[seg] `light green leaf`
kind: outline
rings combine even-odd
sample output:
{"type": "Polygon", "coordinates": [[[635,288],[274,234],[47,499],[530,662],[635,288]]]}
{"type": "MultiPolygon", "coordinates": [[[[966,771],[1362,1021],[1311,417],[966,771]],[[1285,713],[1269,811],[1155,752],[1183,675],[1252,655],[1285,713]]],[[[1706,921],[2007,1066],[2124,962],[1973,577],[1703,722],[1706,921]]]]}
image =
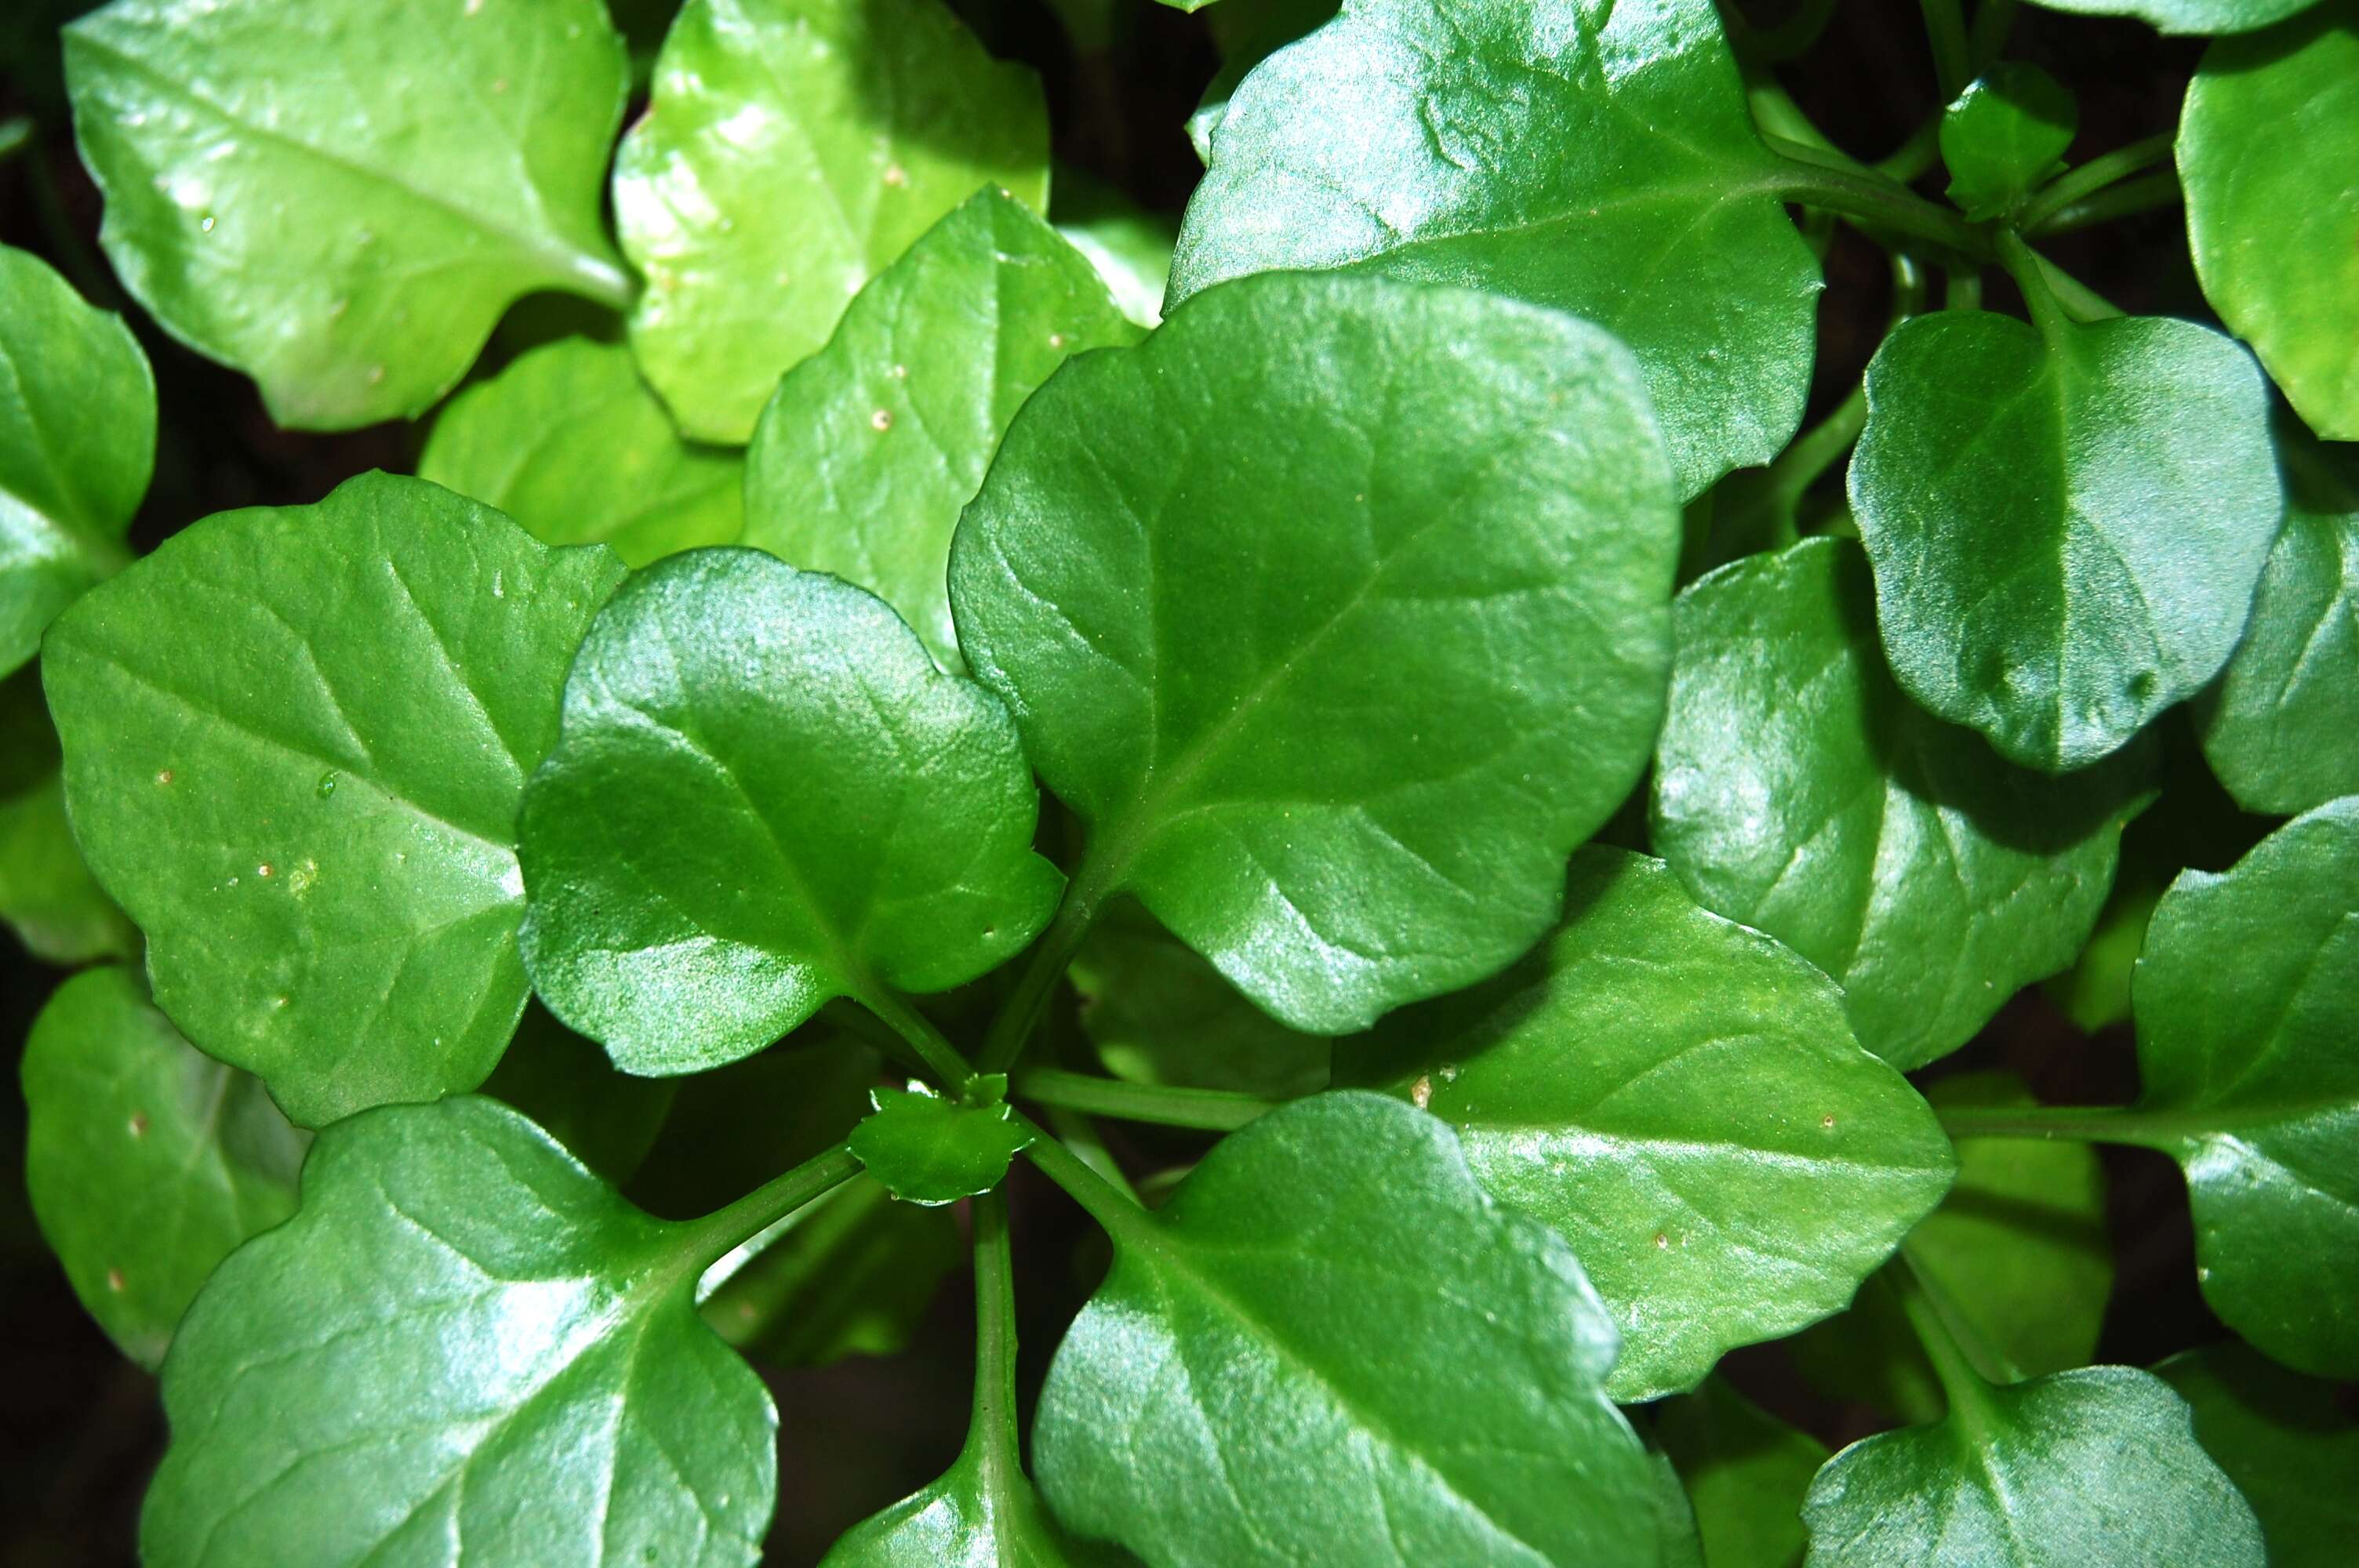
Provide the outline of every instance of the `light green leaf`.
{"type": "Polygon", "coordinates": [[[1237,89],[1220,124],[1210,169],[1188,208],[1171,283],[1175,302],[1223,279],[1268,269],[1351,267],[1413,280],[1473,286],[1574,313],[1619,336],[1636,351],[1666,434],[1680,495],[1692,497],[1730,469],[1769,461],[1793,436],[1802,412],[1813,353],[1818,265],[1780,205],[1781,168],[1756,135],[1741,79],[1710,0],[1350,0],[1338,19],[1264,61],[1237,89]]]}
{"type": "Polygon", "coordinates": [[[647,278],[631,330],[640,365],[690,437],[744,443],[782,373],[821,348],[854,295],[936,222],[986,184],[1004,189],[1038,211],[1048,207],[1047,112],[1031,71],[991,59],[941,0],[689,0],[666,41],[656,69],[649,111],[621,144],[613,187],[622,245],[647,278]]]}
{"type": "Polygon", "coordinates": [[[980,679],[1007,700],[1040,777],[1093,827],[1079,902],[1124,886],[1256,1002],[1292,1028],[1329,1034],[1364,1026],[1391,1006],[1484,979],[1526,948],[1556,919],[1565,855],[1605,821],[1636,780],[1659,717],[1679,522],[1636,366],[1617,344],[1583,322],[1491,296],[1333,274],[1259,276],[1191,298],[1138,349],[1072,360],[1019,413],[953,544],[950,583],[962,647],[980,679]]]}
{"type": "Polygon", "coordinates": [[[1943,113],[1938,135],[1942,158],[1951,174],[1947,195],[1973,220],[2006,215],[2057,169],[2077,130],[2077,104],[2070,92],[2037,66],[2008,61],[1995,66],[1966,89],[1943,113]]]}
{"type": "Polygon", "coordinates": [[[2226,1341],[2175,1356],[2154,1369],[2191,1405],[2197,1439],[2240,1489],[2260,1520],[2272,1568],[2343,1568],[2359,1531],[2359,1498],[2349,1482],[2359,1471],[2359,1426],[2339,1402],[2332,1385],[2287,1372],[2240,1343],[2226,1341]]]}
{"type": "Polygon", "coordinates": [[[1226,0],[1209,20],[1209,28],[1220,50],[1222,63],[1187,123],[1187,133],[1201,162],[1211,165],[1212,141],[1240,81],[1269,55],[1332,19],[1340,9],[1338,0],[1226,0]]]}
{"type": "Polygon", "coordinates": [[[2209,683],[2234,651],[2284,507],[2267,431],[2267,384],[2248,355],[2222,334],[2184,320],[2125,317],[2081,326],[2050,319],[2043,330],[1995,313],[1958,310],[1917,317],[1893,331],[1867,369],[1868,421],[1850,469],[1850,496],[1875,573],[1883,644],[1902,687],[1939,717],[1979,729],[2012,761],[2058,773],[2114,753],[2163,710],[2209,683]]]}
{"type": "Polygon", "coordinates": [[[571,337],[528,351],[491,380],[465,389],[440,414],[419,463],[419,476],[503,510],[545,544],[609,544],[633,568],[685,548],[734,542],[743,527],[743,464],[734,454],[692,446],[679,438],[658,399],[639,381],[629,350],[571,337]]]}
{"type": "Polygon", "coordinates": [[[1658,1405],[1653,1433],[1685,1483],[1702,1541],[1704,1568],[1799,1568],[1806,1540],[1799,1509],[1814,1476],[1829,1456],[1823,1444],[1757,1408],[1722,1376],[1708,1378],[1695,1392],[1658,1405]]]}
{"type": "Polygon", "coordinates": [[[535,988],[560,1021],[601,1042],[627,1073],[667,1075],[701,1071],[758,1051],[840,995],[890,1013],[897,992],[938,992],[975,979],[1026,947],[1054,909],[1062,879],[1031,849],[1038,796],[1005,710],[973,683],[937,671],[918,640],[881,600],[831,576],[802,572],[754,550],[692,551],[635,574],[592,626],[566,684],[559,744],[526,789],[520,827],[527,913],[521,940],[535,988]]]}
{"type": "Polygon", "coordinates": [[[28,253],[0,244],[0,676],[30,660],[47,626],[67,605],[130,559],[123,536],[148,485],[156,438],[158,400],[147,358],[120,318],[90,307],[49,265],[28,253]]]}
{"type": "Polygon", "coordinates": [[[1143,210],[1115,188],[1082,172],[1060,167],[1057,171],[1051,214],[1057,232],[1094,266],[1125,318],[1143,328],[1158,326],[1178,231],[1176,218],[1143,210]]]}
{"type": "Polygon", "coordinates": [[[1443,1124],[1390,1098],[1347,1091],[1319,1096],[1272,1113],[1217,1145],[1158,1210],[1115,1213],[1114,1271],[1069,1332],[1049,1372],[1033,1441],[1036,1473],[1058,1519],[1080,1535],[1115,1540],[1161,1568],[1249,1568],[1279,1563],[1577,1565],[1653,1563],[1658,1544],[1652,1463],[1601,1388],[1614,1357],[1614,1329],[1565,1244],[1541,1224],[1489,1200],[1443,1124]]]}
{"type": "Polygon", "coordinates": [[[653,1563],[693,1568],[755,1563],[776,1490],[775,1412],[760,1379],[697,1319],[690,1295],[709,1242],[706,1230],[654,1220],[624,1201],[524,1118],[492,1100],[465,1096],[429,1106],[380,1108],[322,1132],[304,1170],[299,1213],[223,1263],[184,1322],[163,1382],[173,1442],[148,1495],[142,1524],[142,1559],[153,1568],[227,1568],[275,1563],[346,1568],[375,1563],[509,1563],[570,1568],[653,1563]]]}
{"type": "Polygon", "coordinates": [[[296,1180],[309,1138],[280,1117],[255,1078],[206,1058],[180,1038],[125,969],[110,967],[76,976],[53,995],[32,1027],[21,1067],[27,1109],[26,1184],[35,1216],[83,1304],[124,1353],[151,1368],[160,1364],[180,1317],[215,1266],[244,1240],[284,1220],[295,1209],[296,1180]]]}
{"type": "MultiPolygon", "coordinates": [[[[678,1080],[653,1080],[625,1076],[611,1065],[600,1046],[565,1028],[538,1005],[528,1003],[512,1043],[481,1091],[521,1112],[598,1176],[620,1187],[636,1173],[662,1132],[679,1087],[678,1080]]],[[[732,1196],[784,1167],[773,1164],[732,1196]]]]}
{"type": "Polygon", "coordinates": [[[597,0],[440,0],[437,11],[336,0],[118,0],[66,29],[65,52],[79,146],[107,201],[101,239],[125,287],[181,341],[254,377],[278,424],[304,429],[342,429],[422,413],[461,379],[508,304],[535,290],[567,290],[620,308],[630,286],[603,232],[599,191],[627,85],[624,48],[597,0]]]}
{"type": "Polygon", "coordinates": [[[1732,564],[1689,587],[1674,609],[1678,655],[1652,792],[1653,842],[1708,908],[1777,936],[1843,985],[1852,1022],[1863,1044],[1903,1070],[1924,1065],[1962,1044],[2022,986],[2071,963],[2089,934],[2114,873],[2122,824],[2141,806],[2145,755],[2056,781],[2009,765],[1972,732],[1936,720],[1898,691],[1879,654],[1868,565],[1852,543],[1817,539],[1732,564]]]}
{"type": "Polygon", "coordinates": [[[1564,925],[1522,963],[1484,986],[1392,1015],[1367,1039],[1338,1043],[1338,1082],[1382,1085],[1456,1128],[1475,1176],[1494,1195],[1549,1224],[1570,1242],[1621,1331],[1622,1351],[1606,1389],[1627,1403],[1695,1387],[1727,1348],[1784,1336],[1838,1311],[1947,1191],[1954,1166],[1949,1141],[1918,1095],[1897,1073],[1860,1048],[1845,1022],[1841,995],[1823,975],[1777,943],[1700,909],[1660,860],[1593,846],[1574,857],[1564,925]]]}
{"type": "Polygon", "coordinates": [[[2199,1278],[2207,1302],[2232,1328],[2278,1362],[2324,1377],[2359,1377],[2359,1055],[2351,1046],[2359,1036],[2359,795],[2323,806],[2277,830],[2223,875],[2185,871],[2157,907],[2132,983],[2144,1097],[2128,1135],[2172,1154],[2185,1170],[2194,1213],[2199,1278]]]}
{"type": "Polygon", "coordinates": [[[870,1091],[875,1112],[863,1119],[848,1140],[852,1153],[901,1202],[938,1206],[991,1191],[1004,1179],[1012,1158],[1033,1141],[1029,1123],[1014,1120],[1006,1101],[1006,1076],[985,1074],[972,1080],[958,1100],[948,1099],[923,1083],[912,1082],[905,1091],[883,1087],[870,1091]]]}
{"type": "Polygon", "coordinates": [[[105,957],[133,957],[138,953],[139,935],[94,880],[75,844],[66,815],[58,741],[45,707],[36,665],[0,679],[0,917],[36,958],[70,967],[105,957]]]}
{"type": "Polygon", "coordinates": [[[2137,17],[2169,34],[2231,34],[2264,27],[2310,7],[2317,0],[2033,0],[2046,9],[2084,15],[2137,17]]]}
{"type": "Polygon", "coordinates": [[[1971,1563],[1984,1568],[2265,1568],[2260,1530],[2236,1488],[2194,1442],[2188,1407],[2158,1379],[2130,1368],[2100,1366],[1983,1391],[1978,1402],[1935,1423],[1886,1433],[1850,1445],[1820,1472],[1803,1506],[1811,1568],[1894,1568],[1971,1563]]]}
{"type": "Polygon", "coordinates": [[[418,480],[371,473],[348,481],[318,505],[225,513],[194,525],[78,604],[52,628],[42,665],[64,746],[67,802],[91,867],[147,935],[157,1003],[206,1053],[261,1076],[291,1119],[316,1127],[380,1102],[434,1098],[481,1084],[508,1042],[527,995],[515,937],[525,910],[513,828],[526,774],[554,741],[562,674],[592,614],[623,573],[605,549],[549,550],[496,513],[418,480]]]}
{"type": "Polygon", "coordinates": [[[763,411],[746,461],[745,542],[806,568],[829,571],[874,591],[902,614],[945,669],[962,670],[944,580],[951,536],[1016,410],[1069,354],[1137,340],[1091,265],[1020,202],[986,189],[943,219],[859,293],[824,348],[788,373],[763,411]]]}
{"type": "Polygon", "coordinates": [[[788,1368],[824,1366],[851,1356],[888,1356],[904,1349],[918,1334],[943,1278],[961,1264],[964,1252],[953,1210],[896,1201],[880,1183],[863,1175],[787,1218],[771,1236],[756,1239],[755,1255],[716,1289],[701,1307],[705,1318],[724,1339],[766,1365],[788,1368]]]}

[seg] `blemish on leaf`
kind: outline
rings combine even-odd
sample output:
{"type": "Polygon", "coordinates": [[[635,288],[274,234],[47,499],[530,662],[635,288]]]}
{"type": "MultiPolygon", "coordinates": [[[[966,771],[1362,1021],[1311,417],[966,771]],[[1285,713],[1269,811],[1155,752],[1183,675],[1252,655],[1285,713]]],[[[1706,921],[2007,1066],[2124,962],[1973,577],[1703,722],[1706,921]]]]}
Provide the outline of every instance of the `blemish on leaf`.
{"type": "Polygon", "coordinates": [[[110,1268],[106,1274],[106,1281],[110,1291],[119,1293],[126,1288],[126,1281],[123,1271],[118,1268],[110,1268]]]}
{"type": "Polygon", "coordinates": [[[1669,1239],[1667,1233],[1658,1231],[1653,1238],[1654,1246],[1659,1250],[1669,1249],[1669,1239]]]}
{"type": "Polygon", "coordinates": [[[1836,1123],[1836,1117],[1830,1113],[1823,1116],[1821,1120],[1821,1127],[1825,1130],[1832,1130],[1836,1123]]]}
{"type": "Polygon", "coordinates": [[[158,771],[156,776],[156,783],[161,786],[168,786],[174,782],[175,774],[173,770],[167,768],[158,771]]]}
{"type": "Polygon", "coordinates": [[[130,1134],[136,1139],[145,1137],[150,1126],[149,1119],[145,1111],[135,1110],[129,1118],[128,1126],[130,1134]]]}
{"type": "Polygon", "coordinates": [[[1411,1087],[1409,1097],[1412,1104],[1420,1110],[1427,1109],[1430,1106],[1433,1090],[1431,1076],[1420,1075],[1411,1087]]]}
{"type": "Polygon", "coordinates": [[[338,785],[338,775],[333,770],[321,774],[315,788],[315,793],[320,799],[326,799],[332,795],[338,785]]]}
{"type": "Polygon", "coordinates": [[[873,428],[881,433],[889,429],[893,422],[893,418],[889,410],[880,408],[872,414],[870,421],[873,428]]]}
{"type": "Polygon", "coordinates": [[[883,180],[887,186],[897,187],[907,186],[908,177],[906,171],[897,164],[889,165],[884,172],[883,180]]]}

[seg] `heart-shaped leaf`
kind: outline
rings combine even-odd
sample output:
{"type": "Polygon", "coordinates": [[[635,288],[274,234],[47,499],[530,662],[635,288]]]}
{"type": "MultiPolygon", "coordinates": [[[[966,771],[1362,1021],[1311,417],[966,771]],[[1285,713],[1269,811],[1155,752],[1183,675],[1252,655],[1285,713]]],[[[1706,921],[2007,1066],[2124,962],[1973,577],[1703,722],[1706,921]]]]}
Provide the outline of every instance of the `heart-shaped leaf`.
{"type": "Polygon", "coordinates": [[[1014,1119],[1005,1099],[1006,1079],[1003,1074],[975,1076],[954,1101],[914,1081],[905,1091],[881,1087],[871,1091],[874,1112],[860,1122],[848,1141],[853,1153],[897,1199],[923,1206],[940,1206],[992,1191],[1004,1178],[1012,1159],[1033,1141],[1029,1124],[1014,1119]]]}
{"type": "Polygon", "coordinates": [[[2359,1499],[2348,1481],[2359,1469],[2359,1425],[2338,1400],[2334,1385],[2288,1372],[2237,1341],[2223,1341],[2171,1357],[2154,1368],[2192,1408],[2196,1438],[2242,1492],[2260,1521],[2273,1568],[2342,1568],[2359,1528],[2359,1499]]]}
{"type": "Polygon", "coordinates": [[[1972,84],[1943,114],[1938,134],[1942,158],[1951,174],[1948,195],[1973,220],[2007,214],[2056,169],[2077,128],[2077,105],[2070,92],[2037,66],[2010,62],[1999,65],[1972,84]]]}

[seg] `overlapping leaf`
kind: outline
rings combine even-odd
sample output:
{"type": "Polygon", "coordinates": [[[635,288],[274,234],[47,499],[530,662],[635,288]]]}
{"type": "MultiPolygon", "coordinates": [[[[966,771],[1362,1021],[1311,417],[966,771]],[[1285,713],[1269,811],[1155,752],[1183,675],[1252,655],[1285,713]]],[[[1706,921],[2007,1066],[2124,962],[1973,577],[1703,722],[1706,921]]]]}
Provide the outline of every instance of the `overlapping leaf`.
{"type": "Polygon", "coordinates": [[[1657,1405],[1653,1433],[1676,1467],[1690,1500],[1701,1541],[1704,1568],[1796,1568],[1801,1562],[1806,1540],[1799,1511],[1804,1496],[1829,1453],[1821,1444],[1757,1408],[1724,1379],[1715,1375],[1692,1393],[1657,1405]]]}
{"type": "Polygon", "coordinates": [[[2339,1568],[2348,1556],[2359,1524],[2359,1498],[2348,1482],[2359,1470],[2359,1422],[2338,1402],[2334,1385],[2288,1372],[2242,1344],[2228,1340],[2175,1356],[2154,1369],[2192,1407],[2196,1438],[2243,1493],[2260,1521],[2273,1568],[2339,1568]]]}

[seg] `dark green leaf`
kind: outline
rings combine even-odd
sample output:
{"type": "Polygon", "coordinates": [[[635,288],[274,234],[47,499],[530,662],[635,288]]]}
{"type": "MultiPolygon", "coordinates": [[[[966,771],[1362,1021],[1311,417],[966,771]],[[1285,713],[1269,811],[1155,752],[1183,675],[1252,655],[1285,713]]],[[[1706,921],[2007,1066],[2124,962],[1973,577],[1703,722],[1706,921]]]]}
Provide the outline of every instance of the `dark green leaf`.
{"type": "Polygon", "coordinates": [[[1636,353],[1665,430],[1680,494],[1693,496],[1728,470],[1773,459],[1796,431],[1810,373],[1819,267],[1779,203],[1780,167],[1757,138],[1712,0],[1351,0],[1337,20],[1263,62],[1237,89],[1220,124],[1210,169],[1188,208],[1171,283],[1175,301],[1226,278],[1269,269],[1353,267],[1419,281],[1469,285],[1573,312],[1620,336],[1636,353]]]}
{"type": "Polygon", "coordinates": [[[1038,797],[1006,713],[973,683],[938,672],[918,640],[881,600],[832,577],[799,571],[754,550],[692,551],[635,574],[592,625],[567,682],[559,745],[527,788],[520,827],[528,911],[522,943],[536,989],[561,1021],[602,1042],[625,1071],[656,1076],[700,1071],[758,1051],[839,995],[890,1010],[894,993],[940,991],[978,977],[1026,946],[1054,909],[1061,879],[1031,848],[1038,797]]]}
{"type": "Polygon", "coordinates": [[[1397,1002],[1452,989],[1497,971],[1554,922],[1565,854],[1603,823],[1637,778],[1659,716],[1679,525],[1660,446],[1629,355],[1587,324],[1494,296],[1332,274],[1259,276],[1192,298],[1140,348],[1072,360],[1019,413],[953,544],[950,582],[962,650],[980,678],[1006,699],[1041,776],[1093,829],[1079,899],[1125,887],[1275,1017],[1311,1033],[1360,1028],[1397,1002]]]}
{"type": "Polygon", "coordinates": [[[1338,1043],[1337,1081],[1381,1084],[1457,1129],[1476,1177],[1493,1195],[1549,1224],[1568,1240],[1621,1329],[1622,1349],[1606,1389],[1625,1403],[1694,1387],[1729,1347],[1783,1336],[1838,1311],[1948,1189],[1954,1165],[1948,1139],[1904,1078],[1859,1047],[1844,1020],[1841,993],[1816,969],[1772,940],[1699,909],[1661,861],[1594,846],[1574,857],[1564,925],[1516,968],[1477,989],[1393,1014],[1370,1039],[1338,1043]]]}
{"type": "Polygon", "coordinates": [[[881,1184],[864,1175],[790,1216],[771,1234],[748,1244],[748,1256],[712,1293],[701,1311],[722,1337],[764,1363],[779,1367],[823,1366],[853,1355],[886,1356],[903,1350],[916,1335],[943,1278],[961,1263],[964,1250],[952,1210],[895,1201],[881,1184]]]}
{"type": "Polygon", "coordinates": [[[240,1243],[291,1215],[308,1135],[291,1127],[269,1102],[257,1080],[198,1054],[147,1001],[129,971],[109,967],[77,976],[55,992],[33,1027],[21,1066],[27,1109],[26,1182],[34,1212],[81,1300],[124,1353],[151,1368],[160,1363],[184,1312],[213,1269],[240,1243]]]}
{"type": "Polygon", "coordinates": [[[38,668],[29,665],[0,680],[0,916],[34,957],[53,964],[76,965],[104,957],[133,957],[138,953],[138,935],[92,877],[74,841],[66,815],[58,742],[42,697],[38,668]]]}
{"type": "MultiPolygon", "coordinates": [[[[522,1112],[598,1176],[618,1186],[630,1181],[660,1135],[679,1087],[677,1080],[649,1080],[617,1072],[596,1044],[569,1031],[538,1004],[528,1004],[513,1042],[481,1091],[522,1112]]],[[[733,1196],[797,1161],[789,1160],[770,1167],[731,1193],[733,1196]]]]}
{"type": "Polygon", "coordinates": [[[1820,1442],[1761,1411],[1722,1377],[1708,1378],[1696,1392],[1658,1405],[1653,1432],[1685,1484],[1702,1541],[1704,1568],[1799,1568],[1806,1538],[1799,1512],[1805,1494],[1829,1453],[1820,1442]]]}
{"type": "Polygon", "coordinates": [[[622,142],[613,192],[623,245],[647,282],[632,323],[632,341],[645,372],[692,438],[743,443],[782,373],[822,346],[852,297],[936,222],[986,184],[1002,188],[1038,211],[1048,207],[1047,114],[1031,71],[991,59],[941,0],[689,0],[666,41],[656,69],[650,110],[622,142]]]}
{"type": "Polygon", "coordinates": [[[1972,84],[1943,114],[1939,136],[1943,161],[1951,174],[1947,194],[1973,220],[1995,218],[2011,211],[2057,168],[2077,129],[2077,104],[2070,92],[2037,66],[2010,62],[2000,64],[1972,84]]]}
{"type": "Polygon", "coordinates": [[[2238,1487],[2260,1520],[2272,1568],[2344,1568],[2359,1533],[2359,1498],[2350,1482],[2359,1472],[2359,1425],[2337,1400],[2334,1386],[2285,1371],[2242,1344],[2229,1341],[2177,1355],[2155,1368],[2192,1407],[2196,1438],[2238,1487]]]}
{"type": "Polygon", "coordinates": [[[1006,1175],[1010,1161],[1033,1141],[1028,1123],[1015,1121],[1005,1100],[1007,1081],[1003,1074],[974,1077],[958,1100],[949,1099],[921,1083],[912,1082],[905,1091],[883,1087],[870,1091],[875,1112],[863,1119],[848,1140],[853,1153],[898,1200],[924,1206],[940,1206],[993,1190],[1006,1175]]]}
{"type": "Polygon", "coordinates": [[[1601,1390],[1614,1355],[1615,1331],[1564,1243],[1539,1223],[1491,1203],[1444,1125],[1390,1098],[1347,1092],[1318,1096],[1271,1114],[1218,1144],[1159,1209],[1116,1215],[1114,1269],[1059,1348],[1042,1395],[1034,1454],[1040,1484],[1059,1519],[1082,1535],[1114,1539],[1161,1568],[1241,1568],[1299,1563],[1424,1565],[1650,1563],[1658,1547],[1650,1458],[1601,1390]]]}
{"type": "Polygon", "coordinates": [[[1653,787],[1653,841],[1706,906],[1786,941],[1844,987],[1852,1023],[1864,1044],[1904,1070],[1922,1065],[1963,1044],[2019,987],[2070,964],[2091,931],[2114,871],[2122,824],[2143,802],[2133,792],[2147,768],[2144,755],[2056,781],[2009,765],[1972,732],[1936,720],[1899,692],[1879,654],[1868,566],[1854,544],[1821,538],[1732,564],[1687,589],[1674,611],[1679,651],[1653,787]]]}
{"type": "Polygon", "coordinates": [[[597,0],[459,5],[430,20],[409,7],[333,0],[118,0],[66,29],[66,59],[81,150],[107,200],[101,239],[125,286],[179,340],[255,377],[277,423],[307,429],[342,429],[419,414],[460,380],[509,303],[534,290],[563,289],[620,308],[630,285],[603,232],[599,189],[627,87],[624,49],[597,0]]]}
{"type": "Polygon", "coordinates": [[[163,1384],[174,1440],[148,1495],[142,1527],[143,1560],[153,1568],[242,1568],[270,1563],[335,1568],[391,1562],[530,1563],[539,1568],[655,1563],[697,1568],[755,1563],[776,1490],[775,1412],[760,1379],[697,1318],[690,1296],[708,1241],[703,1230],[654,1220],[623,1201],[528,1121],[495,1101],[468,1096],[429,1106],[380,1108],[323,1131],[304,1171],[299,1213],[223,1263],[183,1324],[163,1384]]]}
{"type": "Polygon", "coordinates": [[[2050,10],[2087,15],[2135,16],[2146,20],[2168,34],[2229,34],[2258,29],[2310,7],[2317,0],[2035,0],[2036,4],[2050,10]]]}
{"type": "Polygon", "coordinates": [[[1659,1568],[1707,1568],[1696,1516],[1678,1473],[1669,1459],[1658,1452],[1650,1452],[1649,1459],[1655,1480],[1654,1498],[1658,1520],[1659,1568]]]}
{"type": "Polygon", "coordinates": [[[157,1001],[202,1050],[261,1076],[289,1117],[315,1127],[374,1104],[455,1094],[483,1082],[509,1040],[527,994],[514,937],[525,910],[513,828],[526,775],[556,737],[558,694],[568,660],[623,568],[605,549],[549,550],[497,514],[423,481],[373,473],[348,481],[318,505],[222,514],[188,529],[64,615],[49,636],[43,671],[65,749],[67,804],[92,869],[147,935],[157,1001]]]}

